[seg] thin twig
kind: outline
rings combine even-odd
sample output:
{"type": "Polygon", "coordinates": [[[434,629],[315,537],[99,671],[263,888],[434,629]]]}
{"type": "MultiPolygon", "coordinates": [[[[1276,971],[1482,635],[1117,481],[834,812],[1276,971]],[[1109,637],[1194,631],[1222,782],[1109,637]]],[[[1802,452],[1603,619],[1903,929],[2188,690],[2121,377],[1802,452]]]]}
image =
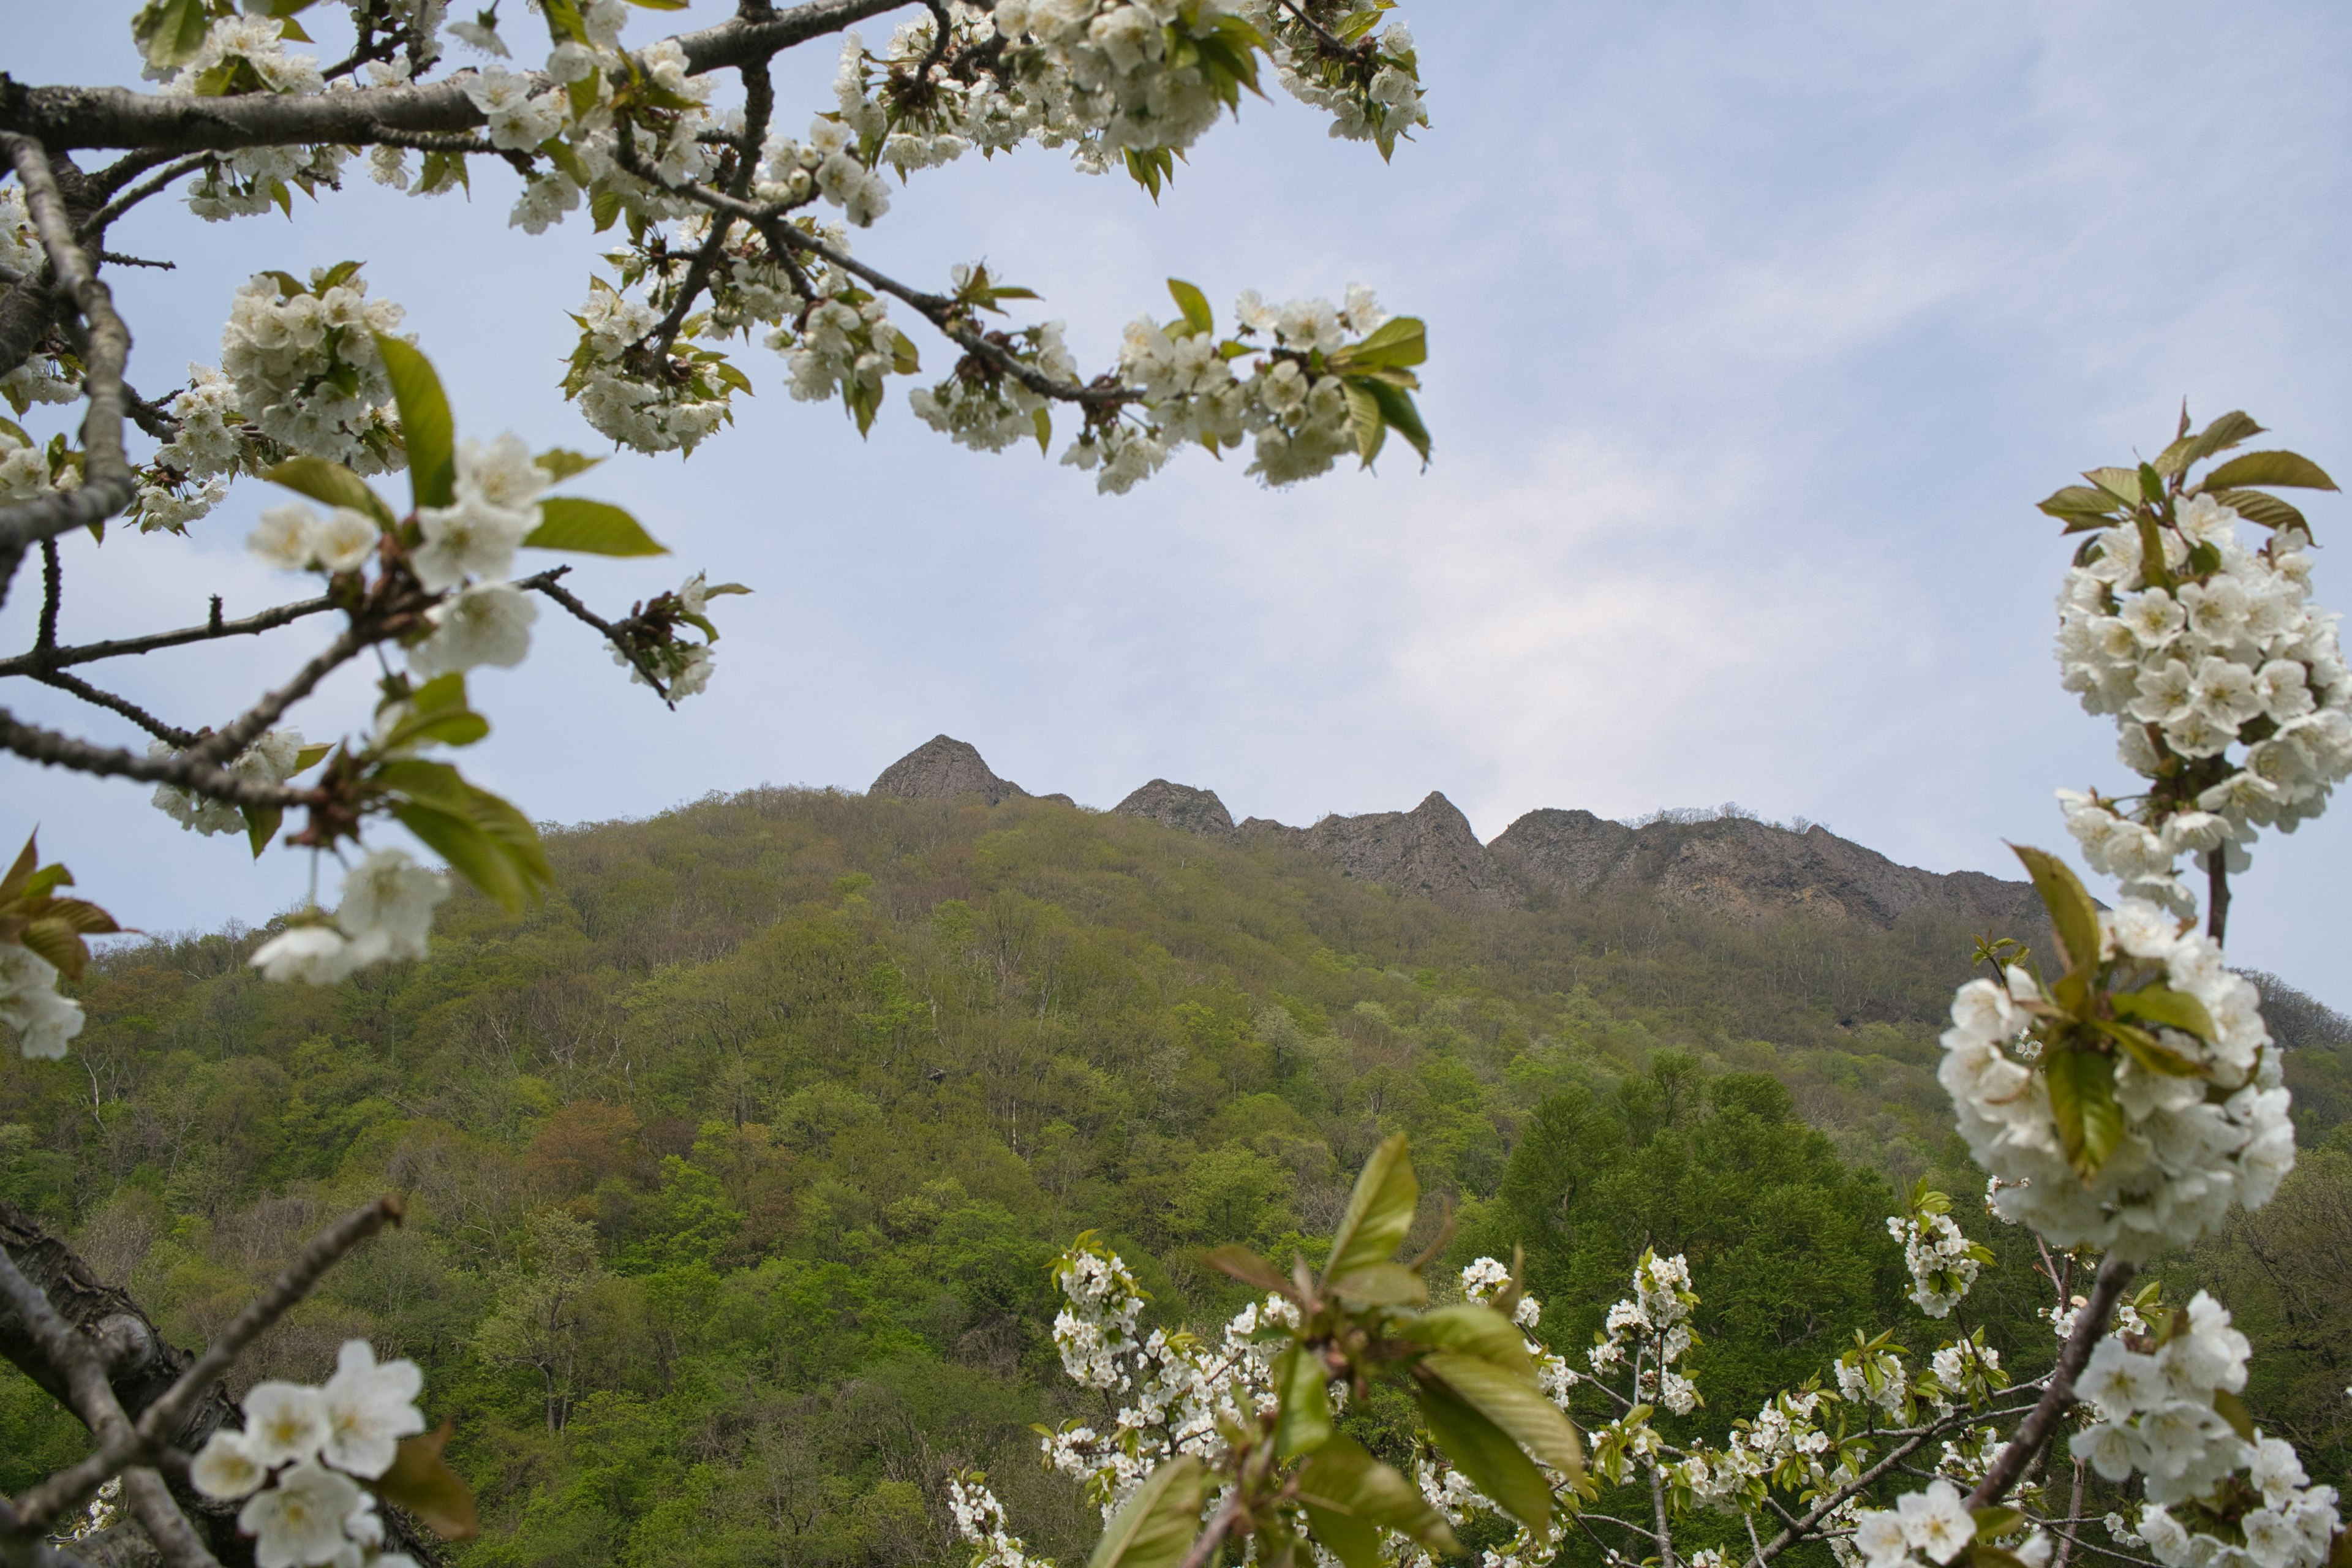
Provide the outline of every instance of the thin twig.
{"type": "Polygon", "coordinates": [[[30,678],[38,682],[69,693],[85,701],[114,712],[183,752],[198,743],[199,735],[168,723],[126,699],[104,690],[63,671],[44,670],[33,672],[30,678]]]}
{"type": "Polygon", "coordinates": [[[213,618],[205,625],[137,637],[111,640],[55,650],[46,658],[30,654],[0,660],[0,678],[145,653],[218,637],[256,635],[336,607],[331,599],[324,596],[285,605],[231,622],[213,618]]]}
{"type": "Polygon", "coordinates": [[[0,748],[33,762],[102,777],[123,777],[147,783],[166,784],[231,805],[266,807],[307,806],[324,801],[322,792],[250,779],[194,758],[190,751],[160,757],[140,756],[123,749],[102,747],[16,720],[8,710],[0,708],[0,748]]]}
{"type": "Polygon", "coordinates": [[[61,605],[61,562],[58,549],[55,539],[44,539],[41,543],[44,586],[44,599],[37,621],[36,647],[38,650],[55,649],[58,619],[61,605]]]}
{"type": "Polygon", "coordinates": [[[668,707],[675,710],[675,703],[656,672],[653,670],[631,642],[624,637],[615,626],[600,616],[572,594],[551,581],[555,574],[542,574],[545,581],[536,578],[520,581],[516,585],[533,588],[550,597],[580,620],[601,632],[614,649],[620,652],[668,707]]]}
{"type": "Polygon", "coordinates": [[[310,694],[329,674],[387,635],[389,630],[373,617],[356,621],[299,671],[285,686],[265,695],[254,707],[225,727],[202,739],[189,755],[213,764],[225,764],[242,752],[292,705],[310,694]]]}

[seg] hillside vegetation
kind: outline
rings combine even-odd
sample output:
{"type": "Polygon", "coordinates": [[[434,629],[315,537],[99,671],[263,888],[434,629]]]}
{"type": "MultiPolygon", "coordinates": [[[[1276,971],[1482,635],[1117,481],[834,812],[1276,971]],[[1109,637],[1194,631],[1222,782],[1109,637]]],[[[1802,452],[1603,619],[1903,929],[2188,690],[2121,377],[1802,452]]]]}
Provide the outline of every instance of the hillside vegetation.
{"type": "MultiPolygon", "coordinates": [[[[1704,1425],[1719,1430],[1770,1387],[1822,1371],[1861,1325],[1906,1320],[1899,1256],[1882,1227],[1898,1190],[1925,1173],[1955,1193],[1972,1233],[1990,1232],[1934,1076],[1941,1016],[1970,949],[1957,917],[1734,924],[1626,895],[1514,908],[1392,895],[1266,837],[1214,839],[1026,797],[991,806],[767,789],[550,836],[560,893],[521,922],[465,898],[446,906],[429,963],[370,971],[335,990],[260,984],[243,965],[259,934],[238,931],[118,948],[82,987],[91,1023],[64,1062],[0,1062],[0,1194],[55,1227],[185,1343],[203,1340],[327,1215],[388,1187],[411,1194],[408,1226],[366,1248],[268,1342],[246,1374],[318,1376],[351,1334],[425,1365],[428,1413],[457,1419],[457,1458],[485,1500],[484,1538],[455,1556],[470,1564],[901,1564],[961,1562],[940,1498],[950,1468],[983,1466],[1040,1550],[1083,1555],[1093,1511],[1036,1468],[1031,1424],[1081,1413],[1053,1359],[1048,1263],[1080,1230],[1103,1231],[1134,1263],[1165,1319],[1202,1321],[1240,1304],[1197,1253],[1231,1239],[1286,1257],[1335,1220],[1356,1166],[1384,1134],[1408,1131],[1426,1194],[1416,1241],[1454,1218],[1456,1259],[1524,1244],[1554,1344],[1584,1343],[1643,1245],[1689,1253],[1702,1307],[1704,1425]]],[[[2311,1347],[2253,1394],[2332,1476],[2346,1464],[2342,1353],[2352,1281],[2276,1268],[2251,1232],[2181,1265],[2181,1278],[2231,1279],[2264,1343],[2311,1347]]],[[[2347,1108],[2344,1020],[2283,994],[2310,1142],[2347,1108]]],[[[14,1373],[0,1383],[0,1490],[80,1448],[81,1429],[14,1373]]],[[[2308,1159],[2275,1207],[2343,1271],[2352,1152],[2308,1159]]],[[[1979,1303],[2032,1358],[2047,1339],[2023,1242],[2011,1232],[1979,1303]]]]}

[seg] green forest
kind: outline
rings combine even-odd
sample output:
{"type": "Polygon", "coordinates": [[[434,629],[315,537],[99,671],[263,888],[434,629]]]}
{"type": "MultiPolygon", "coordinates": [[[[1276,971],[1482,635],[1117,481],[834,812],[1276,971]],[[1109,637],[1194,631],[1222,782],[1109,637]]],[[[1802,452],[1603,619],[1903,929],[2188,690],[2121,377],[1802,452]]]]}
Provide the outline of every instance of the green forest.
{"type": "MultiPolygon", "coordinates": [[[[520,921],[467,894],[445,907],[428,963],[373,969],[332,990],[262,984],[244,963],[266,931],[240,930],[116,945],[80,985],[90,1024],[64,1061],[0,1060],[0,1193],[70,1241],[182,1343],[201,1343],[329,1217],[386,1190],[406,1195],[409,1223],[356,1253],[247,1361],[239,1376],[318,1378],[349,1336],[424,1365],[427,1415],[457,1423],[450,1456],[482,1500],[483,1534],[451,1556],[467,1568],[573,1564],[961,1564],[942,1499],[950,1471],[982,1467],[1034,1548],[1074,1564],[1099,1526],[1092,1509],[1038,1465],[1033,1426],[1085,1412],[1055,1358],[1050,1262],[1080,1231],[1097,1230],[1136,1268],[1164,1321],[1210,1322],[1246,1299],[1200,1258],[1219,1242],[1314,1257],[1363,1160],[1385,1135],[1408,1133],[1424,1194],[1412,1245],[1451,1233],[1449,1263],[1523,1246],[1547,1340],[1578,1359],[1644,1246],[1689,1256],[1706,1344],[1692,1359],[1708,1403],[1686,1425],[1718,1434],[1774,1388],[1822,1374],[1861,1327],[1933,1349],[1884,1220],[1922,1176],[1956,1195],[1955,1216],[2000,1254],[1970,1307],[2028,1375],[2054,1350],[2029,1237],[1990,1220],[1935,1078],[1937,1032],[1974,935],[1952,921],[1733,925],[1630,897],[1495,909],[1392,896],[1265,839],[1216,840],[1042,800],[960,805],[763,789],[636,820],[547,831],[558,891],[520,921]]],[[[2303,1163],[2273,1205],[2165,1270],[2167,1294],[2214,1288],[2255,1339],[2254,1414],[2300,1444],[2316,1481],[2352,1471],[2352,1047],[2344,1020],[2265,977],[2303,1130],[2303,1163]]],[[[11,1371],[0,1376],[0,1490],[15,1490],[84,1447],[80,1425],[11,1371]]],[[[1351,1417],[1376,1444],[1395,1442],[1397,1415],[1375,1406],[1351,1417]]]]}

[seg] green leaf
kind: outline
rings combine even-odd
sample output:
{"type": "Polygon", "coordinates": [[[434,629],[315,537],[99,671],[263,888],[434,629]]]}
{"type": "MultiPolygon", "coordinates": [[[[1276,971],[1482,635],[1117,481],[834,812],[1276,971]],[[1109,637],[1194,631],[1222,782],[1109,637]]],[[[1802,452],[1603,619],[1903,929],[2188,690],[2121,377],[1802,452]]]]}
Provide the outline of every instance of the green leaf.
{"type": "Polygon", "coordinates": [[[2224,463],[2206,475],[2201,486],[2206,490],[2249,486],[2270,486],[2335,490],[2340,488],[2320,467],[2296,453],[2279,449],[2248,453],[2224,463]]]}
{"type": "Polygon", "coordinates": [[[2062,860],[2036,847],[2010,846],[2025,866],[2050,915],[2054,929],[2069,962],[2069,973],[2093,971],[2100,961],[2100,940],[2096,905],[2074,872],[2062,860]]]}
{"type": "Polygon", "coordinates": [[[417,509],[449,506],[454,500],[455,443],[453,416],[437,374],[425,354],[404,341],[379,332],[373,335],[393,386],[409,462],[414,504],[417,509]]]}
{"type": "Polygon", "coordinates": [[[2213,489],[2209,488],[2201,492],[2231,508],[2245,520],[2273,530],[2294,528],[2311,535],[2313,531],[2304,514],[2291,503],[2261,491],[2249,489],[2213,489]]]}
{"type": "Polygon", "coordinates": [[[2112,1040],[2145,1069],[2166,1076],[2190,1078],[2202,1076],[2202,1068],[2195,1062],[2160,1043],[2144,1028],[2115,1020],[2094,1018],[2088,1022],[2095,1030],[2112,1040]]]}
{"type": "Polygon", "coordinates": [[[2043,1068],[2053,1116],[2068,1162],[2085,1182],[2095,1176],[2113,1153],[2122,1136],[2123,1115],[2114,1095],[2113,1058],[2094,1050],[2058,1049],[2045,1057],[2043,1068]]]}
{"type": "Polygon", "coordinates": [[[565,448],[556,447],[539,454],[534,459],[535,464],[549,472],[557,483],[598,466],[604,458],[588,456],[565,448]]]}
{"type": "Polygon", "coordinates": [[[1200,1459],[1187,1455],[1160,1467],[1141,1483],[1108,1524],[1090,1557],[1087,1568],[1174,1568],[1182,1561],[1199,1527],[1205,1474],[1200,1459]]]}
{"type": "Polygon", "coordinates": [[[1437,1378],[1517,1443],[1531,1457],[1574,1480],[1582,1475],[1582,1457],[1574,1428],[1536,1384],[1531,1369],[1523,1373],[1483,1357],[1451,1352],[1439,1352],[1423,1358],[1418,1367],[1437,1378]]]}
{"type": "Polygon", "coordinates": [[[2137,468],[2105,467],[2085,472],[2084,477],[2101,490],[2126,507],[2135,506],[2142,500],[2139,476],[2137,468]]]}
{"type": "Polygon", "coordinates": [[[690,0],[629,0],[629,3],[650,10],[671,11],[687,9],[690,0]]]}
{"type": "Polygon", "coordinates": [[[1334,1236],[1325,1279],[1335,1279],[1378,1263],[1390,1261],[1411,1226],[1419,1198],[1418,1186],[1410,1158],[1406,1134],[1397,1133],[1383,1142],[1368,1160],[1334,1236]]]}
{"type": "MultiPolygon", "coordinates": [[[[590,209],[594,226],[594,232],[601,233],[610,228],[618,218],[623,209],[623,201],[619,192],[608,189],[600,191],[591,199],[590,209]]],[[[593,76],[586,79],[593,91],[596,82],[593,76]]]]}
{"type": "Polygon", "coordinates": [[[442,857],[461,878],[514,914],[520,914],[530,901],[529,889],[511,863],[468,816],[411,802],[394,806],[393,816],[423,843],[442,857]]]}
{"type": "Polygon", "coordinates": [[[318,763],[334,750],[332,743],[316,743],[303,747],[299,750],[293,774],[299,774],[318,763]]]}
{"type": "Polygon", "coordinates": [[[2111,1000],[2116,1014],[2157,1025],[2175,1028],[2211,1042],[2218,1033],[2204,1005],[2194,995],[2159,984],[2138,991],[2116,994],[2111,1000]]]}
{"type": "Polygon", "coordinates": [[[276,805],[261,806],[246,805],[238,807],[246,824],[252,854],[257,860],[280,828],[284,815],[283,808],[276,805]]]}
{"type": "Polygon", "coordinates": [[[1441,1383],[1433,1379],[1417,1379],[1416,1394],[1423,1420],[1437,1446],[1482,1492],[1522,1521],[1539,1537],[1549,1532],[1552,1500],[1550,1487],[1536,1466],[1506,1433],[1441,1383]]]}
{"type": "Polygon", "coordinates": [[[343,465],[315,458],[298,456],[262,472],[263,479],[326,504],[358,510],[372,518],[382,529],[392,529],[399,521],[389,507],[358,474],[343,465]]]}
{"type": "Polygon", "coordinates": [[[2252,1442],[2254,1437],[2254,1425],[2251,1412],[2241,1396],[2226,1389],[2216,1389],[2212,1407],[2221,1415],[2242,1440],[2252,1442]]]}
{"type": "Polygon", "coordinates": [[[1350,1568],[1371,1568],[1380,1562],[1378,1529],[1394,1530],[1439,1555],[1454,1555],[1461,1550],[1448,1524],[1403,1475],[1376,1458],[1350,1437],[1335,1436],[1300,1469],[1297,1481],[1299,1500],[1307,1508],[1314,1534],[1350,1568]]]}
{"type": "Polygon", "coordinates": [[[1044,405],[1033,411],[1032,418],[1041,455],[1049,455],[1052,434],[1052,421],[1050,412],[1044,405]]]}
{"type": "Polygon", "coordinates": [[[2067,486],[2036,505],[2038,509],[2052,516],[2065,519],[2083,517],[2112,518],[2121,512],[2125,505],[2104,489],[2083,486],[2067,486]]]}
{"type": "Polygon", "coordinates": [[[1402,434],[1419,454],[1425,468],[1431,457],[1432,441],[1409,392],[1382,379],[1370,379],[1364,383],[1378,404],[1386,425],[1402,434]]]}
{"type": "Polygon", "coordinates": [[[1397,317],[1385,322],[1360,342],[1347,347],[1333,356],[1334,367],[1351,370],[1408,367],[1424,363],[1427,357],[1426,325],[1419,318],[1397,317]]]}
{"type": "Polygon", "coordinates": [[[616,506],[579,498],[557,497],[541,502],[541,524],[521,541],[525,546],[615,556],[645,556],[668,553],[667,549],[653,539],[629,512],[616,506]]]}
{"type": "Polygon", "coordinates": [[[1194,284],[1171,277],[1167,281],[1169,290],[1192,334],[1213,334],[1214,330],[1213,310],[1204,294],[1194,284]]]}
{"type": "Polygon", "coordinates": [[[2195,436],[2184,435],[2167,447],[2154,461],[2155,468],[2168,477],[2183,472],[2196,463],[2263,432],[2263,427],[2242,411],[2233,411],[2219,417],[2195,436]]]}
{"type": "Polygon", "coordinates": [[[1205,1253],[1203,1260],[1213,1268],[1244,1283],[1270,1293],[1287,1296],[1293,1293],[1294,1286],[1274,1265],[1248,1248],[1237,1244],[1225,1244],[1205,1253]]]}
{"type": "Polygon", "coordinates": [[[152,0],[132,18],[133,37],[148,63],[160,68],[182,66],[195,58],[202,50],[211,21],[204,0],[152,0]]]}
{"type": "Polygon", "coordinates": [[[1973,1516],[1976,1525],[1976,1540],[1990,1542],[2002,1535],[2013,1532],[2024,1522],[2026,1517],[2022,1510],[2012,1508],[1995,1506],[1974,1510],[1973,1516]]]}
{"type": "Polygon", "coordinates": [[[1532,1379],[1536,1369],[1527,1354],[1522,1332],[1500,1313],[1482,1304],[1465,1302],[1427,1311],[1392,1328],[1395,1336],[1406,1342],[1490,1361],[1517,1375],[1532,1379]]]}
{"type": "Polygon", "coordinates": [[[1363,468],[1370,468],[1384,443],[1386,427],[1378,399],[1372,395],[1368,383],[1349,378],[1343,384],[1352,427],[1363,468]]]}
{"type": "Polygon", "coordinates": [[[1396,1263],[1379,1263],[1350,1270],[1348,1274],[1326,1279],[1326,1288],[1356,1304],[1387,1306],[1419,1306],[1427,1300],[1428,1288],[1418,1273],[1396,1263]]]}
{"type": "Polygon", "coordinates": [[[455,1428],[446,1419],[437,1431],[400,1440],[392,1467],[368,1486],[381,1498],[399,1505],[446,1541],[464,1542],[474,1540],[478,1529],[475,1499],[464,1481],[446,1464],[441,1455],[455,1428]]]}
{"type": "Polygon", "coordinates": [[[1328,1371],[1318,1354],[1305,1346],[1295,1344],[1276,1359],[1272,1370],[1280,1409],[1276,1433],[1276,1450],[1280,1458],[1287,1459],[1319,1449],[1334,1434],[1328,1392],[1328,1371]]]}

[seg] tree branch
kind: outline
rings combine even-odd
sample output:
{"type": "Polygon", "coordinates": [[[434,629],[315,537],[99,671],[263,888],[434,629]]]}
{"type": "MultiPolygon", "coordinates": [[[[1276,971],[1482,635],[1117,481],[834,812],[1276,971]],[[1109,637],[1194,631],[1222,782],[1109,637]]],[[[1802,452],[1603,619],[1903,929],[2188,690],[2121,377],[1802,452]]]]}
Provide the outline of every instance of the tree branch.
{"type": "Polygon", "coordinates": [[[110,640],[56,650],[45,657],[36,652],[0,660],[0,679],[102,660],[228,637],[256,635],[337,606],[330,598],[322,596],[272,608],[235,621],[210,620],[205,625],[138,637],[110,640]]]}
{"type": "Polygon", "coordinates": [[[2133,1264],[2111,1255],[2102,1265],[2085,1306],[2081,1310],[2039,1401],[1999,1456],[1969,1500],[1972,1510],[2000,1502],[2037,1453],[2073,1399],[2074,1382],[2105,1331],[2116,1303],[2136,1271],[2133,1264]]]}
{"type": "Polygon", "coordinates": [[[675,710],[675,703],[656,672],[652,669],[631,642],[625,638],[615,626],[597,615],[573,595],[558,585],[553,579],[568,567],[520,582],[515,585],[536,589],[566,609],[572,616],[599,631],[652,688],[666,705],[675,710]]]}
{"type": "Polygon", "coordinates": [[[76,677],[59,671],[43,670],[31,673],[31,679],[64,691],[99,707],[105,708],[127,719],[153,736],[184,752],[199,742],[199,735],[169,724],[124,698],[104,691],[76,677]]]}
{"type": "Polygon", "coordinates": [[[329,674],[388,634],[375,615],[355,619],[330,646],[306,664],[287,685],[267,694],[251,709],[225,727],[202,740],[187,753],[194,759],[215,765],[227,763],[243,752],[293,704],[310,693],[329,674]]]}
{"type": "Polygon", "coordinates": [[[324,797],[319,791],[250,780],[184,752],[167,756],[144,757],[121,749],[100,747],[41,727],[22,723],[5,709],[0,709],[0,747],[35,763],[104,777],[123,777],[148,783],[167,784],[232,805],[257,806],[302,806],[320,803],[324,797]]]}
{"type": "Polygon", "coordinates": [[[89,242],[100,239],[110,226],[138,204],[167,188],[172,183],[212,161],[208,156],[193,156],[179,160],[115,196],[78,227],[78,237],[89,242]]]}
{"type": "MultiPolygon", "coordinates": [[[[464,132],[487,123],[487,116],[466,96],[461,79],[288,98],[264,92],[223,99],[140,93],[124,89],[24,85],[0,72],[0,132],[13,132],[57,148],[116,147],[173,153],[292,144],[373,145],[381,132],[464,132]]],[[[757,19],[743,16],[677,37],[692,75],[749,64],[911,3],[908,0],[816,0],[757,19]]]]}
{"type": "Polygon", "coordinates": [[[83,382],[89,407],[80,430],[85,458],[82,487],[0,508],[0,602],[27,545],[104,520],[127,507],[135,493],[135,480],[126,460],[122,438],[124,393],[121,378],[131,344],[130,334],[112,305],[110,290],[96,278],[89,258],[79,245],[46,152],[37,141],[0,132],[0,143],[14,165],[58,286],[75,303],[88,327],[90,348],[83,382]]]}

